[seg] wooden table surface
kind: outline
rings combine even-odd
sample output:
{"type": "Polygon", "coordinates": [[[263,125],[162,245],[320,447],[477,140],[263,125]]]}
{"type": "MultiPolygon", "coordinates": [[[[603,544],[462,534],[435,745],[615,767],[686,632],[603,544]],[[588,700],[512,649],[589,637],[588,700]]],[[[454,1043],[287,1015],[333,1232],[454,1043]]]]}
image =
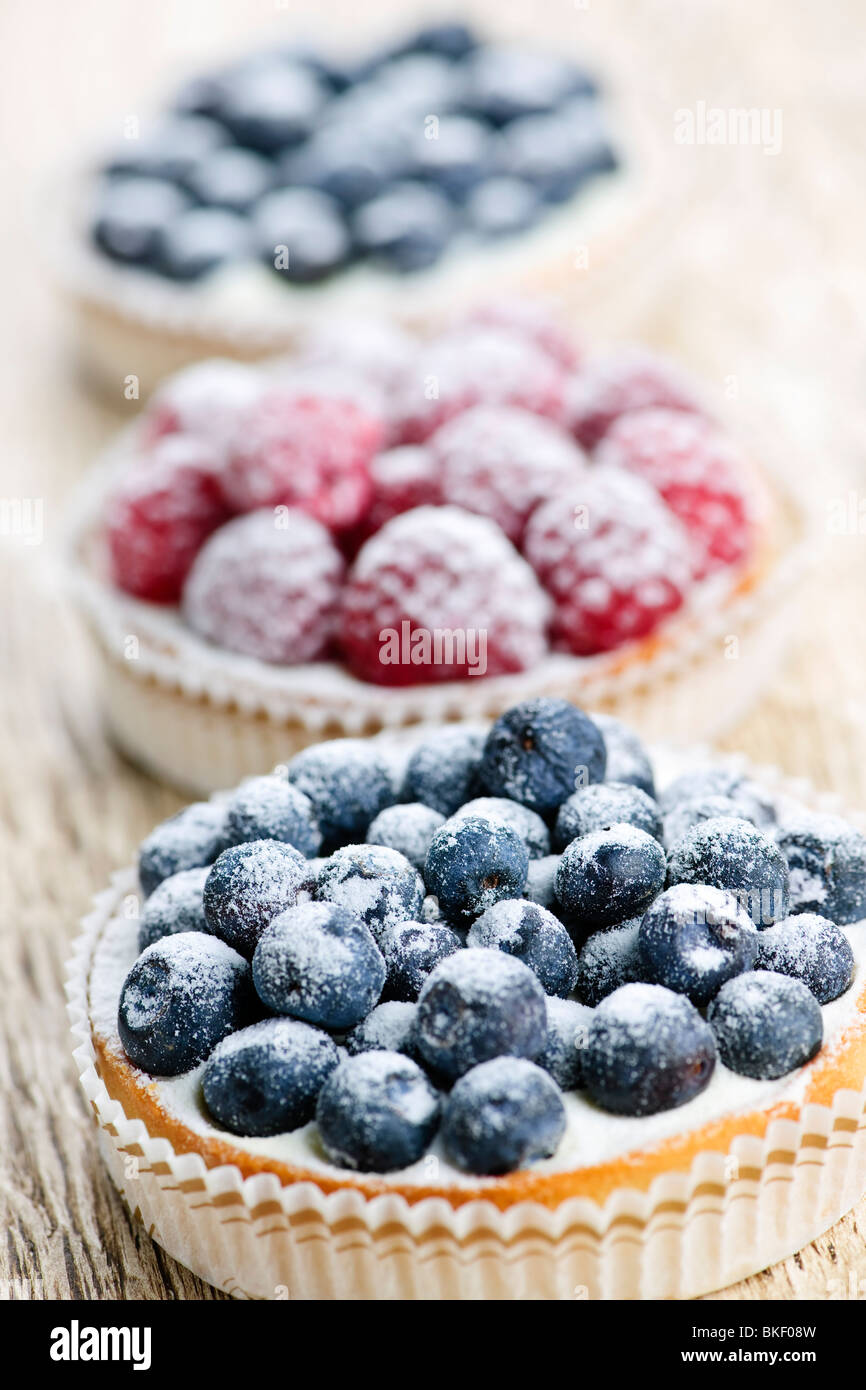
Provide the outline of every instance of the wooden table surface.
{"type": "MultiPolygon", "coordinates": [[[[220,1297],[163,1254],[130,1220],[101,1166],[92,1126],[76,1086],[61,988],[63,961],[86,903],[154,822],[176,809],[179,799],[127,766],[104,741],[85,641],[66,601],[58,551],[65,497],[122,412],[93,401],[77,378],[63,315],[44,270],[64,249],[51,243],[43,213],[52,175],[94,132],[137,110],[143,94],[193,60],[273,29],[291,30],[305,6],[264,0],[149,0],[91,0],[75,6],[8,0],[0,16],[0,46],[6,70],[0,92],[7,202],[0,231],[2,369],[3,497],[42,501],[45,540],[38,546],[0,535],[0,874],[2,1029],[0,1083],[0,1296],[107,1299],[220,1297]]],[[[862,257],[862,131],[865,115],[856,1],[767,0],[759,7],[732,0],[549,0],[516,6],[486,2],[475,6],[493,25],[549,31],[577,49],[600,36],[631,81],[646,83],[646,120],[658,124],[670,176],[651,221],[625,250],[613,290],[583,300],[578,315],[590,333],[643,336],[672,351],[766,419],[809,498],[815,562],[789,660],[773,673],[765,699],[724,742],[866,806],[865,541],[857,524],[841,537],[828,530],[829,509],[850,495],[855,513],[866,493],[866,277],[862,257]],[[782,111],[782,149],[683,147],[672,140],[673,112],[701,102],[782,111]]],[[[866,1276],[865,1203],[800,1255],[716,1297],[794,1299],[851,1296],[866,1276]]],[[[318,7],[335,30],[358,27],[357,5],[334,0],[318,7]]],[[[406,7],[376,0],[376,24],[406,7]]]]}

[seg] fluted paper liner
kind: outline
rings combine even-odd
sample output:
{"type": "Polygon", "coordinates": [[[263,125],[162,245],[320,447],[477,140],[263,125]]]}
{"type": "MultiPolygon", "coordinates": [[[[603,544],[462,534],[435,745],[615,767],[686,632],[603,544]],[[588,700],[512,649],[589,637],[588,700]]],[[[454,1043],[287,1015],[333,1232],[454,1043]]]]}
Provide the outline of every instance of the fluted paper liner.
{"type": "MultiPolygon", "coordinates": [[[[178,1155],[168,1140],[151,1136],[141,1119],[129,1120],[98,1075],[88,1007],[88,977],[96,945],[129,882],[128,871],[96,899],[68,964],[67,996],[80,1082],[98,1125],[102,1155],[122,1197],[156,1242],[206,1281],[236,1296],[264,1299],[591,1299],[685,1298],[712,1291],[756,1272],[804,1247],[856,1204],[866,1189],[866,1088],[837,1090],[830,1105],[802,1104],[798,1118],[772,1118],[763,1138],[743,1131],[725,1152],[699,1152],[688,1171],[662,1173],[645,1192],[621,1187],[603,1204],[577,1196],[552,1207],[522,1200],[503,1210],[482,1199],[455,1207],[442,1197],[410,1203],[399,1193],[368,1198],[352,1187],[328,1194],[309,1181],[284,1186],[270,1173],[245,1178],[236,1166],[207,1167],[198,1153],[178,1155]]],[[[783,779],[774,768],[752,768],[737,758],[720,761],[820,810],[840,811],[836,797],[819,796],[802,780],[783,779]]]]}

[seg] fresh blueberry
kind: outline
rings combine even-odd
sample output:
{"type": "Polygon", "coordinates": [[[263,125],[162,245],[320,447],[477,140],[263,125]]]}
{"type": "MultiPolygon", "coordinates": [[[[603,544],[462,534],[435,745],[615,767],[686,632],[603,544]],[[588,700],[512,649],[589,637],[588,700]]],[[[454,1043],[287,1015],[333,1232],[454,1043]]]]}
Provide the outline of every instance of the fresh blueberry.
{"type": "Polygon", "coordinates": [[[477,185],[495,172],[497,139],[490,127],[468,117],[447,115],[435,126],[426,126],[417,136],[410,155],[412,177],[432,183],[454,201],[463,202],[477,185]]]}
{"type": "Polygon", "coordinates": [[[473,817],[480,818],[509,826],[519,834],[526,846],[530,860],[547,857],[550,853],[550,835],[544,822],[538,814],[517,802],[497,797],[480,797],[468,802],[459,809],[451,819],[456,821],[473,817]]]}
{"type": "Polygon", "coordinates": [[[151,1075],[169,1076],[184,1073],[206,1058],[219,1040],[252,1022],[258,1012],[248,963],[224,942],[204,933],[196,931],[167,936],[144,949],[129,972],[121,990],[118,1014],[118,1032],[125,1051],[134,1064],[151,1075]]]}
{"type": "Polygon", "coordinates": [[[330,1037],[320,1030],[288,1018],[268,1018],[227,1037],[211,1052],[202,1076],[203,1095],[208,1110],[217,1123],[236,1134],[246,1136],[270,1136],[294,1130],[312,1120],[320,1090],[340,1059],[339,1051],[330,1037]]]}
{"type": "Polygon", "coordinates": [[[610,781],[630,784],[638,787],[654,800],[656,796],[652,766],[649,756],[637,735],[621,721],[610,715],[600,714],[593,717],[593,721],[601,732],[606,750],[606,776],[610,781]]]}
{"type": "Polygon", "coordinates": [[[242,214],[248,213],[252,206],[270,190],[274,181],[274,169],[272,161],[254,151],[235,147],[216,150],[198,161],[189,169],[184,180],[185,186],[200,203],[242,214]]]}
{"type": "Polygon", "coordinates": [[[418,802],[387,807],[377,816],[368,829],[366,839],[368,844],[384,846],[397,851],[407,859],[417,871],[423,871],[429,846],[435,833],[444,822],[444,816],[432,808],[418,802]]]}
{"type": "Polygon", "coordinates": [[[541,214],[541,201],[536,190],[523,180],[500,175],[481,181],[469,194],[465,207],[466,223],[479,237],[491,239],[515,235],[528,229],[536,222],[541,214]]]}
{"type": "Polygon", "coordinates": [[[152,262],[162,233],[169,224],[190,207],[189,197],[174,184],[154,179],[127,177],[112,181],[99,193],[91,232],[96,243],[110,258],[131,264],[148,265],[152,262]]]}
{"type": "Polygon", "coordinates": [[[288,767],[288,780],[310,799],[327,849],[363,840],[370,823],[394,799],[393,790],[385,763],[371,744],[362,740],[342,739],[308,747],[294,757],[288,767]]]}
{"type": "Polygon", "coordinates": [[[634,825],[656,839],[661,839],[662,824],[656,803],[640,789],[627,783],[606,782],[590,784],[577,790],[559,807],[554,832],[554,839],[557,849],[564,850],[574,839],[592,832],[605,829],[616,823],[634,825]]]}
{"type": "Polygon", "coordinates": [[[386,1172],[408,1167],[423,1155],[435,1134],[439,1120],[439,1104],[436,1092],[420,1067],[410,1059],[398,1053],[374,1050],[345,1059],[327,1080],[319,1096],[316,1115],[320,1138],[328,1158],[341,1166],[360,1171],[386,1172]]]}
{"type": "Polygon", "coordinates": [[[728,979],[754,968],[758,953],[758,934],[750,916],[732,894],[700,884],[677,884],[659,895],[646,911],[640,927],[639,940],[648,980],[685,995],[698,1007],[705,1007],[728,979]]]}
{"type": "Polygon", "coordinates": [[[388,928],[397,922],[417,919],[424,899],[424,883],[420,875],[403,855],[390,848],[365,844],[346,846],[336,851],[324,864],[317,878],[316,895],[319,900],[345,909],[364,922],[377,938],[388,928]]]}
{"type": "Polygon", "coordinates": [[[382,135],[367,129],[363,123],[341,122],[329,123],[315,132],[312,138],[280,163],[282,180],[289,186],[315,189],[332,198],[347,211],[351,211],[382,195],[396,179],[405,175],[409,157],[388,134],[382,135]]]}
{"type": "Polygon", "coordinates": [[[787,918],[759,934],[757,968],[796,978],[805,983],[820,1004],[827,1004],[845,992],[853,982],[856,964],[851,945],[843,929],[822,916],[804,912],[787,918]]]}
{"type": "Polygon", "coordinates": [[[228,844],[226,805],[219,802],[198,802],[190,805],[155,828],[141,844],[139,851],[139,877],[143,893],[147,896],[166,878],[186,869],[203,867],[211,864],[228,844]]]}
{"type": "Polygon", "coordinates": [[[635,918],[616,927],[592,933],[579,950],[575,988],[576,997],[588,1006],[595,1007],[605,998],[623,985],[646,981],[646,971],[640,947],[639,933],[641,918],[635,918]]]}
{"type": "Polygon", "coordinates": [[[520,960],[532,970],[547,995],[567,996],[574,987],[577,965],[575,948],[564,926],[551,912],[525,899],[514,899],[496,903],[476,919],[468,932],[467,946],[502,951],[520,960]]]}
{"type": "Polygon", "coordinates": [[[156,941],[171,934],[190,931],[208,931],[203,905],[203,888],[210,869],[206,866],[182,871],[163,880],[146,901],[142,914],[138,938],[139,952],[156,941]]]}
{"type": "Polygon", "coordinates": [[[820,1049],[823,1037],[823,1023],[820,1006],[808,987],[801,980],[763,970],[739,975],[725,984],[710,1006],[708,1015],[721,1059],[730,1070],[757,1079],[773,1079],[785,1075],[808,1062],[820,1049]]]}
{"type": "Polygon", "coordinates": [[[321,110],[326,94],[324,87],[312,72],[300,64],[275,59],[255,62],[244,66],[222,84],[222,94],[216,114],[239,144],[269,154],[298,143],[309,134],[321,110]]]}
{"type": "Polygon", "coordinates": [[[485,736],[481,731],[471,728],[453,727],[440,730],[430,736],[414,750],[407,764],[401,797],[405,801],[419,801],[448,817],[477,794],[479,787],[479,770],[485,736]]]}
{"type": "Polygon", "coordinates": [[[386,1001],[375,1006],[371,1011],[349,1034],[346,1040],[346,1046],[350,1056],[373,1050],[379,1050],[401,1053],[417,1060],[415,1037],[416,1004],[408,1001],[386,1001]]]}
{"type": "Polygon", "coordinates": [[[791,894],[791,911],[818,913],[840,924],[848,924],[866,917],[866,838],[851,824],[838,816],[827,814],[813,814],[805,812],[785,822],[780,831],[779,845],[790,870],[791,894]]]}
{"type": "Polygon", "coordinates": [[[182,182],[197,163],[227,144],[229,138],[224,128],[217,122],[203,115],[192,114],[167,117],[137,139],[128,139],[116,150],[106,166],[107,172],[113,175],[133,175],[182,182]]]}
{"type": "Polygon", "coordinates": [[[669,849],[685,836],[692,827],[704,821],[717,818],[721,816],[753,821],[752,816],[746,813],[748,809],[741,800],[731,796],[716,794],[677,803],[664,817],[663,842],[669,849]]]}
{"type": "Polygon", "coordinates": [[[249,258],[252,246],[248,221],[237,214],[223,209],[198,207],[187,211],[164,227],[158,235],[153,254],[154,266],[164,275],[172,279],[184,281],[196,280],[228,262],[249,258]]]}
{"type": "Polygon", "coordinates": [[[260,200],[253,213],[253,235],[261,259],[290,282],[313,283],[331,274],[346,261],[350,253],[350,237],[337,203],[325,194],[312,189],[291,189],[272,192],[260,200]]]}
{"type": "Polygon", "coordinates": [[[632,983],[624,985],[597,1005],[590,1023],[583,1055],[583,1082],[598,1105],[613,1113],[637,1116],[649,1115],[682,1105],[704,1090],[712,1076],[717,1058],[712,1031],[688,999],[658,985],[632,983]]]}
{"type": "Polygon", "coordinates": [[[525,898],[555,913],[559,908],[555,894],[555,880],[560,861],[560,855],[549,855],[539,859],[530,859],[524,893],[525,898]]]}
{"type": "Polygon", "coordinates": [[[593,832],[571,842],[563,853],[556,879],[556,896],[563,907],[580,929],[593,931],[620,923],[643,912],[665,884],[665,857],[661,846],[651,835],[631,825],[615,824],[606,829],[593,832]]]}
{"type": "Polygon", "coordinates": [[[283,777],[271,775],[245,779],[227,802],[227,830],[233,844],[260,840],[276,840],[292,845],[309,860],[318,854],[322,839],[310,799],[283,777]]]}
{"type": "Polygon", "coordinates": [[[566,1119],[561,1092],[549,1074],[531,1062],[517,1058],[500,1057],[477,1066],[460,1078],[443,1104],[442,1141],[449,1158],[464,1171],[486,1175],[495,1175],[507,1173],[554,1153],[565,1131],[566,1119]]]}
{"type": "Polygon", "coordinates": [[[668,858],[668,884],[684,883],[705,884],[733,892],[749,913],[757,927],[763,928],[788,914],[789,876],[786,862],[773,840],[750,822],[732,817],[720,817],[699,823],[671,848],[668,858]]]}
{"type": "Polygon", "coordinates": [[[205,883],[203,896],[205,917],[210,931],[244,955],[251,957],[262,934],[276,916],[299,901],[299,897],[309,891],[309,868],[303,856],[290,845],[274,840],[261,840],[232,846],[221,853],[211,869],[205,883]]]}
{"type": "Polygon", "coordinates": [[[453,213],[448,200],[433,188],[406,180],[394,185],[361,207],[354,216],[352,229],[355,245],[362,255],[367,256],[388,268],[402,273],[413,272],[428,268],[441,258],[451,237],[453,229],[453,213]]]}
{"type": "Polygon", "coordinates": [[[508,826],[479,818],[446,822],[434,835],[427,857],[424,876],[428,890],[438,898],[440,906],[449,920],[467,923],[498,900],[521,896],[525,885],[529,860],[525,844],[517,832],[508,826]]]}
{"type": "Polygon", "coordinates": [[[586,75],[564,60],[529,51],[525,47],[488,45],[471,54],[465,64],[466,92],[465,104],[469,109],[496,125],[503,125],[520,117],[551,111],[570,96],[590,90],[591,85],[586,75]]]}
{"type": "Polygon", "coordinates": [[[458,951],[438,964],[426,981],[419,996],[416,1029],[418,1049],[428,1065],[439,1074],[453,1079],[479,1063],[501,1055],[535,1058],[544,1050],[547,1028],[544,991],[532,971],[520,961],[502,952],[471,948],[458,951]]]}
{"type": "Polygon", "coordinates": [[[549,697],[539,697],[514,706],[494,723],[485,742],[480,773],[483,786],[493,796],[510,798],[543,815],[553,812],[579,786],[603,780],[605,773],[605,750],[601,734],[588,716],[566,701],[549,697]]]}
{"type": "Polygon", "coordinates": [[[275,917],[260,939],[253,958],[253,979],[260,998],[270,1009],[334,1031],[343,1031],[355,1027],[380,999],[385,979],[385,963],[369,930],[362,921],[343,908],[331,904],[307,902],[291,908],[275,917]]]}
{"type": "Polygon", "coordinates": [[[458,22],[438,22],[424,27],[412,36],[401,45],[402,52],[415,52],[429,53],[454,61],[465,57],[478,46],[479,41],[473,30],[466,25],[458,22]]]}
{"type": "Polygon", "coordinates": [[[608,136],[594,103],[587,103],[588,118],[575,120],[560,111],[553,114],[529,115],[511,123],[504,134],[503,165],[508,174],[535,187],[544,200],[558,204],[570,198],[588,177],[615,168],[616,162],[608,136]]]}
{"type": "Polygon", "coordinates": [[[405,921],[390,927],[380,939],[379,945],[385,960],[387,973],[384,995],[387,999],[411,1002],[416,1000],[428,976],[439,962],[462,947],[462,942],[453,930],[443,923],[405,921]]]}
{"type": "Polygon", "coordinates": [[[718,767],[700,769],[682,774],[667,786],[658,799],[664,816],[675,808],[702,801],[710,796],[723,796],[736,802],[739,808],[737,815],[765,830],[776,822],[776,809],[771,797],[755,782],[730,769],[718,767]]]}
{"type": "Polygon", "coordinates": [[[548,1031],[545,1049],[538,1059],[538,1065],[548,1071],[563,1092],[581,1088],[583,1071],[582,1060],[593,1009],[570,999],[563,999],[549,996],[546,1001],[548,1031]]]}

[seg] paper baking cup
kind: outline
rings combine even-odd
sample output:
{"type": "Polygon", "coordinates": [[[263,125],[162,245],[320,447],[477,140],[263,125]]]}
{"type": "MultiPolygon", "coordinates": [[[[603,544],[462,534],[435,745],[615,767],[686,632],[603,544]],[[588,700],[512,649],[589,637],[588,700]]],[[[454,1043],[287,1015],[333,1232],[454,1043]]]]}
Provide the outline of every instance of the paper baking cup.
{"type": "MultiPolygon", "coordinates": [[[[89,975],[96,946],[131,882],[128,872],[96,900],[68,966],[67,995],[81,1085],[99,1127],[100,1147],[112,1178],[135,1217],[163,1249],[206,1281],[235,1296],[265,1299],[591,1299],[688,1298],[724,1287],[796,1252],[834,1224],[866,1191],[866,1089],[838,1089],[829,1103],[786,1106],[792,1117],[771,1119],[763,1136],[749,1131],[748,1116],[725,1150],[699,1152],[688,1170],[662,1173],[646,1191],[619,1187],[603,1203],[577,1196],[552,1205],[520,1200],[502,1209],[492,1201],[426,1197],[411,1203],[398,1193],[367,1197],[351,1186],[328,1194],[310,1180],[284,1186],[273,1173],[245,1178],[235,1166],[208,1168],[197,1153],[178,1155],[166,1139],[151,1136],[142,1120],[128,1118],[99,1075],[89,1016],[89,975]]],[[[837,799],[817,796],[804,782],[785,780],[773,769],[752,769],[740,759],[717,760],[822,810],[839,810],[837,799]]]]}
{"type": "Polygon", "coordinates": [[[101,577],[106,569],[98,537],[105,492],[129,450],[134,425],[83,484],[70,530],[69,556],[72,585],[95,641],[107,727],[124,753],[153,775],[195,796],[269,770],[311,742],[343,735],[362,736],[419,723],[495,717],[517,701],[537,695],[555,695],[621,717],[647,738],[693,742],[717,737],[742,718],[777,671],[797,612],[799,582],[805,572],[808,552],[806,514],[783,475],[772,472],[773,451],[756,443],[746,455],[771,462],[755,483],[756,495],[769,497],[759,524],[758,555],[747,571],[726,574],[702,586],[694,603],[646,640],[589,659],[553,654],[521,674],[394,689],[359,681],[333,662],[280,668],[219,649],[197,638],[177,613],[124,595],[101,577]]]}

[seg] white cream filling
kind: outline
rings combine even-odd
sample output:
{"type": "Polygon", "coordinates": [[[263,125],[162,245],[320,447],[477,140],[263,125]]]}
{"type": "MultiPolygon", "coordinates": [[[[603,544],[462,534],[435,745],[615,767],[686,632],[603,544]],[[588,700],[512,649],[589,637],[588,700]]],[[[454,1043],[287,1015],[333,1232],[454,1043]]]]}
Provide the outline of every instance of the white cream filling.
{"type": "MultiPolygon", "coordinates": [[[[737,1075],[718,1062],[708,1087],[688,1104],[653,1116],[639,1118],[614,1115],[600,1109],[583,1093],[565,1093],[566,1130],[554,1156],[531,1165],[540,1174],[585,1168],[639,1150],[646,1150],[673,1136],[685,1135],[727,1115],[765,1108],[783,1100],[796,1102],[803,1099],[812,1063],[777,1080],[763,1081],[737,1075]]],[[[316,1126],[312,1122],[295,1131],[268,1138],[239,1137],[214,1125],[204,1107],[201,1091],[203,1065],[178,1077],[156,1079],[157,1097],[167,1113],[196,1134],[222,1140],[252,1154],[348,1180],[352,1174],[328,1162],[318,1142],[316,1126]]],[[[117,1006],[124,979],[138,955],[137,883],[133,869],[118,883],[115,907],[95,952],[89,981],[90,1015],[93,1032],[123,1056],[117,1029],[117,1006]]],[[[822,1008],[824,1039],[821,1058],[837,1047],[847,1026],[856,1018],[856,1002],[866,983],[866,920],[845,928],[855,954],[856,974],[852,986],[840,997],[822,1008]]],[[[449,1162],[437,1138],[423,1158],[409,1168],[388,1175],[386,1180],[408,1185],[478,1186],[485,1180],[460,1171],[449,1162]]],[[[660,787],[696,761],[670,751],[653,759],[660,787]]],[[[776,802],[788,812],[798,804],[780,796],[776,802]]],[[[400,755],[404,755],[407,741],[400,739],[400,755]]]]}

